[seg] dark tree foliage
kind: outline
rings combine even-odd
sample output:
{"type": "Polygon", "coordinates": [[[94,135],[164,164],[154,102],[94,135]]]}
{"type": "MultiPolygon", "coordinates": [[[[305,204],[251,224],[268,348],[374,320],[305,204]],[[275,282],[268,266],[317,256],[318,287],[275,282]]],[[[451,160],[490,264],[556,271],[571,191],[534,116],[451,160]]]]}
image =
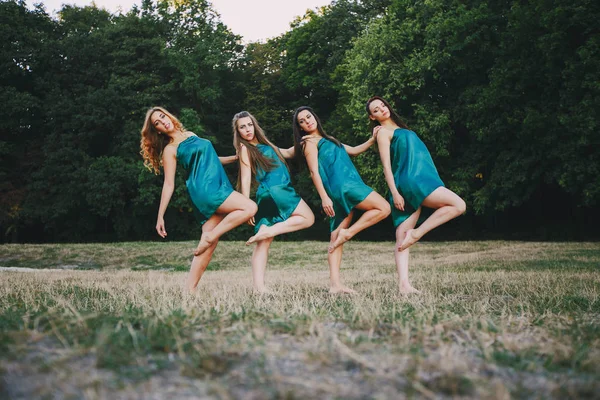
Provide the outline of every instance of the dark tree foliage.
{"type": "MultiPolygon", "coordinates": [[[[600,117],[600,3],[590,0],[473,1],[341,0],[308,12],[291,23],[289,32],[263,43],[241,44],[241,40],[224,25],[207,0],[146,0],[126,14],[113,14],[95,7],[64,6],[54,20],[39,6],[30,10],[23,1],[0,1],[0,80],[3,123],[0,127],[0,241],[94,241],[152,239],[163,178],[144,169],[139,152],[140,131],[147,108],[160,104],[178,115],[188,129],[211,140],[220,155],[233,154],[231,117],[243,109],[255,114],[270,139],[281,147],[292,146],[291,119],[296,106],[311,105],[323,120],[326,130],[350,145],[366,140],[371,130],[363,105],[374,94],[386,96],[427,145],[447,186],[467,200],[469,214],[437,234],[453,237],[509,236],[516,230],[531,238],[580,238],[597,231],[600,188],[600,117]]],[[[199,232],[185,188],[183,171],[178,170],[176,191],[165,217],[170,239],[197,239],[199,232]]],[[[320,217],[315,227],[290,238],[326,238],[327,228],[314,187],[302,163],[290,165],[295,186],[320,217]]],[[[387,190],[376,150],[354,159],[365,181],[384,195],[387,190]]],[[[391,225],[387,221],[371,229],[367,237],[393,237],[391,225]]],[[[245,226],[227,236],[242,239],[251,231],[245,226]]],[[[236,165],[226,168],[235,182],[236,165]]]]}
{"type": "MultiPolygon", "coordinates": [[[[354,117],[356,127],[367,126],[363,102],[374,93],[386,96],[426,142],[447,185],[466,199],[472,215],[491,229],[522,230],[534,237],[569,237],[568,229],[577,234],[575,226],[593,228],[599,214],[596,210],[599,189],[600,143],[598,110],[600,106],[600,33],[598,21],[600,6],[592,1],[537,0],[525,2],[440,1],[430,2],[395,0],[384,18],[373,21],[363,35],[357,39],[343,66],[347,99],[344,110],[354,117]]],[[[382,176],[371,158],[362,165],[366,175],[382,176]]],[[[385,183],[380,177],[377,187],[383,191],[385,183]]]]}

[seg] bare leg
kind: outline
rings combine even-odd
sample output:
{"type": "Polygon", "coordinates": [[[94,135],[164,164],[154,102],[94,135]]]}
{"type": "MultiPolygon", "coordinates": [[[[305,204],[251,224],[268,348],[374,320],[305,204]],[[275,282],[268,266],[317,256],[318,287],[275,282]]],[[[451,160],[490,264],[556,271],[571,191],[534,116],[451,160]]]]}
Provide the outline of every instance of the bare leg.
{"type": "MultiPolygon", "coordinates": [[[[187,289],[190,293],[194,292],[211,259],[218,242],[218,240],[213,242],[209,248],[200,255],[193,258],[188,276],[186,285],[187,289]]],[[[203,232],[210,232],[225,217],[222,215],[214,214],[210,219],[206,221],[202,228],[203,232]]]]}
{"type": "Polygon", "coordinates": [[[194,252],[194,255],[198,256],[208,249],[214,243],[225,233],[234,228],[248,221],[257,212],[257,207],[255,203],[235,190],[221,205],[216,212],[218,214],[226,215],[211,231],[203,232],[202,236],[197,248],[194,252]]]}
{"type": "Polygon", "coordinates": [[[313,225],[314,221],[314,215],[308,205],[302,199],[290,217],[286,220],[275,224],[269,227],[262,225],[256,235],[250,237],[246,244],[247,245],[269,238],[272,238],[278,235],[295,231],[307,228],[313,225]]]}
{"type": "Polygon", "coordinates": [[[423,200],[422,206],[435,209],[437,210],[423,222],[419,228],[408,230],[404,239],[400,246],[400,250],[405,250],[415,243],[428,232],[437,227],[463,214],[466,210],[466,204],[457,194],[444,187],[439,187],[423,200]]]}
{"type": "Polygon", "coordinates": [[[398,282],[399,292],[403,294],[414,293],[420,293],[420,291],[414,288],[410,283],[408,275],[409,259],[409,254],[410,248],[402,251],[399,250],[400,245],[404,239],[407,231],[414,228],[421,212],[421,207],[416,211],[407,219],[403,223],[399,225],[396,231],[395,260],[398,273],[398,282]]]}
{"type": "Polygon", "coordinates": [[[265,272],[268,258],[268,252],[271,244],[274,238],[268,238],[258,242],[254,250],[252,257],[252,269],[253,285],[254,291],[260,293],[264,293],[268,292],[265,286],[264,281],[265,272]]]}
{"type": "Polygon", "coordinates": [[[356,207],[357,209],[366,210],[356,222],[351,227],[341,229],[338,234],[336,240],[331,242],[329,248],[329,252],[333,252],[333,250],[347,241],[361,231],[371,226],[387,217],[391,211],[389,203],[380,195],[373,191],[360,203],[356,207]]]}
{"type": "MultiPolygon", "coordinates": [[[[328,261],[330,272],[330,288],[329,292],[333,294],[344,293],[356,293],[355,291],[343,285],[341,281],[340,273],[343,249],[343,245],[341,245],[336,247],[333,251],[328,253],[328,261]]],[[[333,243],[338,238],[339,232],[343,229],[347,228],[350,224],[354,213],[352,211],[341,223],[337,229],[331,233],[331,239],[330,243],[333,243]]]]}

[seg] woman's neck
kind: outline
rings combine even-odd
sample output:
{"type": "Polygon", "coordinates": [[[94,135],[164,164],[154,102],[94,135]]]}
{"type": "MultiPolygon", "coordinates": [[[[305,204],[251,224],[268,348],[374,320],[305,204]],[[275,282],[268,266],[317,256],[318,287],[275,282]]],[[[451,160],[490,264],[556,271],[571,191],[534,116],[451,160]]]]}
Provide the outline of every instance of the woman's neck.
{"type": "Polygon", "coordinates": [[[387,119],[382,121],[380,121],[380,125],[385,128],[398,128],[398,125],[390,118],[387,119]]]}
{"type": "Polygon", "coordinates": [[[182,140],[185,139],[186,135],[185,134],[182,130],[176,130],[168,134],[168,135],[171,139],[171,143],[177,143],[177,142],[182,140]]]}

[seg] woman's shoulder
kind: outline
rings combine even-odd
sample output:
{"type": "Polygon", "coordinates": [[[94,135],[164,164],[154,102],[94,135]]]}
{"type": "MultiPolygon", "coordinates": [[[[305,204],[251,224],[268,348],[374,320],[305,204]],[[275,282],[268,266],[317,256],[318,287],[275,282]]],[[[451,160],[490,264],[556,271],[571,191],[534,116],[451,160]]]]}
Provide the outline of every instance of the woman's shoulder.
{"type": "Polygon", "coordinates": [[[163,158],[167,156],[176,156],[177,149],[177,145],[172,143],[168,143],[163,150],[162,155],[163,153],[163,158]]]}
{"type": "Polygon", "coordinates": [[[395,128],[390,128],[391,136],[393,137],[398,134],[407,134],[405,133],[415,134],[415,132],[407,128],[403,127],[397,127],[395,128]]]}
{"type": "Polygon", "coordinates": [[[304,136],[302,142],[302,143],[306,145],[317,146],[317,144],[324,138],[320,136],[312,136],[308,135],[310,136],[304,136]]]}

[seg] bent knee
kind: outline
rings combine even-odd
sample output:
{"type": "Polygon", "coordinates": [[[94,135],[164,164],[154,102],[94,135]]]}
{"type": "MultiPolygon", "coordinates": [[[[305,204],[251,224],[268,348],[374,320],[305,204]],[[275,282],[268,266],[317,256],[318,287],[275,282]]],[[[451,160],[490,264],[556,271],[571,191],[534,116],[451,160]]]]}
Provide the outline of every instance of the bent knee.
{"type": "Polygon", "coordinates": [[[249,201],[248,205],[246,208],[246,210],[249,215],[249,216],[253,216],[257,213],[258,209],[258,208],[257,204],[253,201],[249,201]]]}
{"type": "Polygon", "coordinates": [[[313,225],[315,221],[315,218],[313,213],[310,213],[306,218],[306,227],[309,227],[313,225]]]}
{"type": "Polygon", "coordinates": [[[391,214],[391,207],[389,203],[385,202],[382,206],[381,208],[383,215],[384,213],[384,218],[391,214]]]}
{"type": "Polygon", "coordinates": [[[460,199],[460,201],[456,206],[458,215],[463,215],[466,211],[466,204],[464,200],[460,199]]]}

